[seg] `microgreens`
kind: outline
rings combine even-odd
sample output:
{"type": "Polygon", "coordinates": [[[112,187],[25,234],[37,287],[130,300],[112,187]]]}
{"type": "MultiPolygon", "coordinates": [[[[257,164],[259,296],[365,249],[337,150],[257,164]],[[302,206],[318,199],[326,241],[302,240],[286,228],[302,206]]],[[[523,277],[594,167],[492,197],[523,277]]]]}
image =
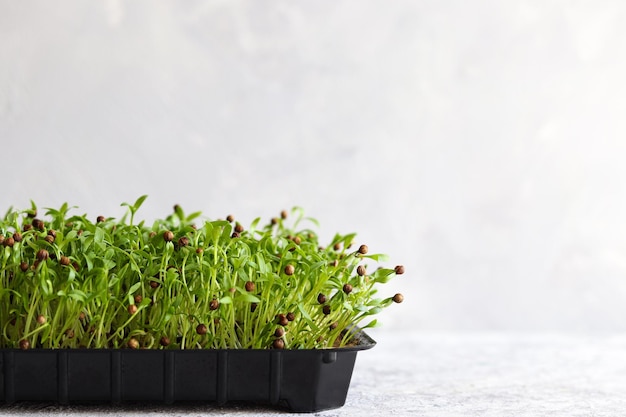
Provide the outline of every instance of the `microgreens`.
{"type": "Polygon", "coordinates": [[[129,211],[119,220],[98,216],[94,223],[84,215],[69,215],[70,207],[65,203],[58,209],[47,209],[44,220],[37,217],[37,205],[22,211],[10,209],[0,223],[0,348],[125,348],[180,349],[213,348],[293,349],[339,347],[350,344],[356,325],[365,328],[377,325],[371,317],[394,302],[404,300],[400,294],[385,298],[375,298],[376,286],[405,271],[403,267],[373,269],[372,265],[387,260],[383,254],[369,254],[365,244],[352,250],[355,234],[336,235],[326,247],[319,246],[317,234],[311,229],[298,227],[305,220],[317,226],[315,219],[305,218],[300,208],[284,211],[261,228],[257,217],[247,230],[230,215],[224,220],[204,221],[196,227],[202,213],[185,214],[178,204],[171,215],[147,225],[145,221],[135,224],[135,215],[147,196],[141,196],[134,204],[122,203],[129,211]]]}

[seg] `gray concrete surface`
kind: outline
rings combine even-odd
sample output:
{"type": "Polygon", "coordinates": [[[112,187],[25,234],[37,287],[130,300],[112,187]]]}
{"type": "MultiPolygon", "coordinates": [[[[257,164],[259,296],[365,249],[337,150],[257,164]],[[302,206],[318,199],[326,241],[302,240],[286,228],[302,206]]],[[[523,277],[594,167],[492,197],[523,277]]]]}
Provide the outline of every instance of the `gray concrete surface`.
{"type": "MultiPolygon", "coordinates": [[[[374,349],[359,354],[346,404],[343,408],[312,414],[325,417],[372,416],[489,416],[498,417],[509,416],[594,417],[623,415],[626,408],[626,335],[577,336],[549,334],[440,333],[436,334],[376,332],[378,344],[374,349]]],[[[116,407],[57,406],[49,404],[29,404],[0,408],[0,414],[10,416],[24,416],[28,415],[57,417],[76,416],[211,416],[226,415],[249,416],[284,416],[289,414],[271,408],[237,404],[219,407],[213,405],[171,406],[166,407],[151,405],[116,407]]]]}

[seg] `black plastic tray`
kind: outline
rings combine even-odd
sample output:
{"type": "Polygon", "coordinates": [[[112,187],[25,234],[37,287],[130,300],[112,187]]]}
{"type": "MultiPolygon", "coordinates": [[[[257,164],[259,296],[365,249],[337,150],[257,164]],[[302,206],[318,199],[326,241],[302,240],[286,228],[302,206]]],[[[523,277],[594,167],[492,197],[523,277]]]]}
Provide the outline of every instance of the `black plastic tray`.
{"type": "Polygon", "coordinates": [[[184,401],[208,401],[223,405],[230,401],[250,401],[285,406],[295,412],[311,412],[341,407],[345,402],[357,352],[371,348],[376,343],[362,331],[357,334],[357,345],[348,347],[318,350],[154,350],[104,349],[100,350],[76,349],[55,350],[35,349],[30,350],[0,349],[0,403],[11,404],[18,401],[34,401],[57,402],[61,404],[92,403],[158,402],[168,404],[184,401]]]}

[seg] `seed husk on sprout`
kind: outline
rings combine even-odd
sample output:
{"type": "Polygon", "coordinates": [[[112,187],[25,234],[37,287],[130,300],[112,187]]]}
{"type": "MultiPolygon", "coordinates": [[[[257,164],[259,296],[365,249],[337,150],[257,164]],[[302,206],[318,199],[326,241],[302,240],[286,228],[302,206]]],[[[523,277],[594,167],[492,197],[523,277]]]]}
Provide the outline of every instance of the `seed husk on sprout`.
{"type": "Polygon", "coordinates": [[[318,303],[321,304],[325,304],[327,300],[326,296],[325,295],[320,293],[317,298],[318,303]]]}
{"type": "Polygon", "coordinates": [[[196,328],[196,333],[200,335],[204,335],[207,334],[208,330],[207,326],[204,324],[199,324],[196,328]]]}
{"type": "Polygon", "coordinates": [[[46,260],[49,258],[49,254],[47,250],[43,249],[41,249],[37,252],[36,257],[36,259],[41,262],[46,260]]]}
{"type": "Polygon", "coordinates": [[[278,324],[279,324],[282,326],[286,326],[289,324],[289,320],[287,318],[285,314],[279,314],[277,317],[278,324]]]}
{"type": "Polygon", "coordinates": [[[129,314],[134,315],[138,310],[137,306],[133,304],[130,304],[127,309],[129,314]]]}
{"type": "Polygon", "coordinates": [[[45,316],[40,314],[41,315],[38,315],[36,320],[39,325],[41,325],[45,324],[47,320],[45,316]]]}
{"type": "Polygon", "coordinates": [[[218,309],[220,304],[218,300],[216,299],[212,299],[209,305],[210,310],[214,310],[213,311],[218,309]]]}
{"type": "Polygon", "coordinates": [[[172,231],[168,230],[163,233],[163,239],[167,242],[171,242],[174,238],[174,234],[172,231]]]}
{"type": "Polygon", "coordinates": [[[366,269],[363,265],[359,265],[357,268],[357,274],[360,276],[364,276],[366,273],[366,269]]]}
{"type": "Polygon", "coordinates": [[[137,339],[133,338],[130,338],[127,344],[128,348],[133,349],[137,349],[141,346],[140,345],[137,339]]]}
{"type": "Polygon", "coordinates": [[[285,343],[283,339],[275,339],[273,343],[273,348],[276,349],[284,349],[285,347],[285,343]]]}
{"type": "Polygon", "coordinates": [[[402,294],[398,293],[394,295],[392,299],[395,303],[402,303],[404,299],[404,296],[402,294]]]}
{"type": "Polygon", "coordinates": [[[343,288],[343,292],[346,294],[350,294],[353,290],[353,286],[349,284],[344,284],[343,288]]]}
{"type": "Polygon", "coordinates": [[[402,265],[397,265],[394,269],[394,270],[397,275],[401,275],[404,274],[405,270],[404,266],[402,265]]]}
{"type": "Polygon", "coordinates": [[[20,349],[24,350],[28,350],[30,347],[30,343],[28,340],[22,339],[21,341],[20,339],[19,345],[20,349]]]}
{"type": "Polygon", "coordinates": [[[284,270],[285,274],[289,276],[293,275],[295,271],[295,267],[293,265],[289,264],[285,266],[284,270]]]}
{"type": "Polygon", "coordinates": [[[368,246],[363,244],[359,247],[358,252],[363,255],[368,253],[368,246]]]}
{"type": "Polygon", "coordinates": [[[251,292],[255,291],[255,283],[251,281],[247,281],[245,284],[245,289],[247,292],[251,292]]]}
{"type": "Polygon", "coordinates": [[[59,258],[59,263],[64,266],[66,266],[70,265],[70,258],[66,256],[61,256],[60,260],[59,258]]]}
{"type": "Polygon", "coordinates": [[[14,245],[15,241],[13,237],[11,236],[4,240],[4,246],[12,248],[14,245]]]}
{"type": "Polygon", "coordinates": [[[41,220],[36,218],[32,220],[32,226],[40,231],[43,231],[45,227],[44,222],[41,220]]]}

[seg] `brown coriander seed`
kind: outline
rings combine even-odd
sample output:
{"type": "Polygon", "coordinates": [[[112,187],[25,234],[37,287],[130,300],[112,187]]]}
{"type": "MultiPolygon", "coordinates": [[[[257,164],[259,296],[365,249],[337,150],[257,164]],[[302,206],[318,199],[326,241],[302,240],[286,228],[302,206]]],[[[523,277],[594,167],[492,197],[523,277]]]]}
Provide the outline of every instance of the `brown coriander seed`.
{"type": "Polygon", "coordinates": [[[26,272],[29,268],[30,267],[28,263],[24,261],[20,263],[20,269],[22,272],[26,272]]]}
{"type": "Polygon", "coordinates": [[[160,342],[161,346],[167,347],[166,346],[170,345],[171,342],[169,338],[165,336],[163,336],[162,338],[161,336],[160,342]]]}
{"type": "Polygon", "coordinates": [[[285,345],[284,340],[282,339],[276,339],[275,341],[274,339],[273,345],[272,345],[274,349],[284,349],[285,345]]]}
{"type": "Polygon", "coordinates": [[[343,289],[344,293],[346,294],[350,294],[353,290],[353,286],[349,284],[344,284],[343,289]]]}
{"type": "Polygon", "coordinates": [[[300,245],[302,240],[301,237],[297,236],[296,235],[293,239],[293,241],[296,245],[300,245]]]}
{"type": "Polygon", "coordinates": [[[103,216],[101,215],[97,217],[96,222],[99,223],[103,222],[107,219],[103,216]]]}
{"type": "Polygon", "coordinates": [[[219,301],[216,299],[212,299],[209,305],[210,310],[217,310],[219,307],[219,301]]]}
{"type": "Polygon", "coordinates": [[[178,242],[179,246],[184,247],[189,245],[189,239],[187,237],[183,236],[184,237],[179,238],[178,242]]]}
{"type": "Polygon", "coordinates": [[[84,319],[85,321],[86,316],[84,312],[80,312],[79,316],[79,320],[83,321],[84,319]]]}
{"type": "Polygon", "coordinates": [[[75,334],[73,329],[67,329],[65,333],[66,337],[70,339],[74,338],[75,334]]]}
{"type": "Polygon", "coordinates": [[[273,225],[276,225],[278,222],[279,221],[278,218],[274,217],[273,217],[270,222],[272,226],[273,225]]]}
{"type": "Polygon", "coordinates": [[[286,219],[288,215],[287,211],[286,210],[282,210],[280,214],[280,215],[282,219],[286,219]]]}
{"type": "Polygon", "coordinates": [[[284,271],[286,275],[290,276],[294,274],[295,270],[294,266],[290,264],[289,264],[285,266],[284,271]]]}
{"type": "Polygon", "coordinates": [[[359,265],[357,268],[357,274],[360,276],[364,276],[366,273],[366,269],[363,265],[359,265]]]}
{"type": "Polygon", "coordinates": [[[163,233],[163,239],[167,242],[171,242],[174,238],[174,233],[171,231],[168,230],[163,233]]]}
{"type": "Polygon", "coordinates": [[[132,304],[127,307],[127,309],[129,314],[134,315],[138,310],[137,306],[133,304],[132,304]]]}
{"type": "Polygon", "coordinates": [[[66,256],[61,256],[59,262],[61,265],[66,266],[70,265],[70,258],[66,256]]]}
{"type": "Polygon", "coordinates": [[[30,347],[30,343],[28,340],[22,339],[21,341],[20,339],[19,345],[20,349],[24,350],[28,350],[30,347]]]}
{"type": "Polygon", "coordinates": [[[276,328],[276,329],[274,333],[274,336],[278,338],[282,337],[285,333],[285,332],[284,328],[280,327],[276,328]]]}
{"type": "Polygon", "coordinates": [[[322,310],[324,315],[329,315],[331,312],[331,307],[328,305],[324,305],[322,310]]]}
{"type": "Polygon", "coordinates": [[[286,326],[290,323],[289,322],[285,314],[278,314],[277,317],[277,322],[282,326],[286,326]]]}
{"type": "Polygon", "coordinates": [[[134,300],[136,304],[140,304],[143,300],[143,298],[141,294],[138,294],[134,296],[134,300]]]}
{"type": "Polygon", "coordinates": [[[329,327],[330,330],[334,330],[338,327],[338,323],[337,322],[333,322],[329,327]]]}
{"type": "Polygon", "coordinates": [[[22,237],[21,233],[17,232],[16,231],[13,235],[13,238],[15,242],[20,242],[22,241],[22,237]]]}
{"type": "Polygon", "coordinates": [[[245,284],[245,289],[247,292],[251,292],[255,291],[255,283],[251,281],[247,281],[245,284]]]}
{"type": "Polygon", "coordinates": [[[392,297],[393,302],[398,303],[402,303],[404,300],[404,296],[402,294],[398,293],[392,297]]]}
{"type": "Polygon", "coordinates": [[[204,335],[207,334],[208,330],[207,326],[204,324],[199,324],[196,328],[196,333],[200,335],[204,335]]]}
{"type": "Polygon", "coordinates": [[[226,220],[230,223],[232,223],[234,220],[234,216],[231,214],[229,214],[226,218],[226,220]]]}
{"type": "Polygon", "coordinates": [[[48,229],[47,235],[50,235],[56,238],[57,234],[57,232],[55,230],[51,229],[49,231],[48,229]]]}
{"type": "Polygon", "coordinates": [[[78,272],[80,269],[80,265],[75,261],[71,263],[73,264],[72,265],[74,269],[78,272]]]}
{"type": "Polygon", "coordinates": [[[36,320],[39,325],[41,325],[45,324],[47,320],[45,316],[40,314],[41,315],[38,315],[36,320]]]}
{"type": "Polygon", "coordinates": [[[130,339],[127,344],[128,348],[133,349],[138,349],[140,346],[138,341],[134,338],[130,338],[130,339]]]}
{"type": "Polygon", "coordinates": [[[201,247],[197,248],[195,249],[197,250],[195,250],[197,254],[202,254],[204,252],[203,248],[199,248],[201,247]]]}
{"type": "Polygon", "coordinates": [[[149,238],[151,239],[155,237],[157,233],[154,231],[150,231],[149,234],[149,238]]]}
{"type": "Polygon", "coordinates": [[[0,244],[4,244],[5,240],[5,236],[1,234],[0,235],[0,244]]]}
{"type": "Polygon", "coordinates": [[[359,253],[362,254],[367,254],[368,252],[368,246],[366,245],[361,245],[358,250],[359,253]]]}
{"type": "Polygon", "coordinates": [[[7,247],[13,247],[15,242],[13,237],[11,236],[4,240],[4,245],[7,247]]]}
{"type": "Polygon", "coordinates": [[[258,306],[258,304],[256,303],[251,303],[250,308],[250,312],[255,312],[258,306]]]}
{"type": "Polygon", "coordinates": [[[55,237],[52,235],[48,235],[43,239],[50,244],[51,244],[55,241],[55,237]]]}
{"type": "Polygon", "coordinates": [[[397,265],[394,269],[394,270],[397,275],[401,275],[404,274],[405,270],[404,266],[402,265],[397,265]]]}
{"type": "Polygon", "coordinates": [[[29,231],[33,229],[33,228],[32,224],[24,224],[23,227],[23,231],[29,231]]]}
{"type": "Polygon", "coordinates": [[[242,233],[244,231],[244,227],[239,223],[237,223],[234,229],[236,233],[242,233]]]}
{"type": "Polygon", "coordinates": [[[149,284],[152,289],[155,289],[159,287],[160,285],[160,283],[156,281],[150,281],[150,284],[149,284]]]}
{"type": "Polygon", "coordinates": [[[41,249],[37,252],[36,257],[36,259],[41,262],[42,261],[44,261],[49,258],[49,254],[47,250],[43,249],[41,249]]]}
{"type": "Polygon", "coordinates": [[[317,300],[319,304],[325,304],[327,299],[325,295],[320,293],[317,298],[317,300]]]}
{"type": "Polygon", "coordinates": [[[231,234],[231,238],[239,238],[240,236],[241,235],[237,232],[235,231],[231,234]]]}
{"type": "Polygon", "coordinates": [[[290,321],[290,322],[295,320],[295,314],[292,312],[288,312],[286,316],[287,320],[290,321]]]}
{"type": "Polygon", "coordinates": [[[336,251],[339,251],[341,249],[341,245],[340,243],[336,243],[333,245],[333,249],[336,251]]]}
{"type": "Polygon", "coordinates": [[[33,227],[41,231],[43,231],[45,227],[44,223],[42,220],[34,218],[31,223],[33,227]]]}

